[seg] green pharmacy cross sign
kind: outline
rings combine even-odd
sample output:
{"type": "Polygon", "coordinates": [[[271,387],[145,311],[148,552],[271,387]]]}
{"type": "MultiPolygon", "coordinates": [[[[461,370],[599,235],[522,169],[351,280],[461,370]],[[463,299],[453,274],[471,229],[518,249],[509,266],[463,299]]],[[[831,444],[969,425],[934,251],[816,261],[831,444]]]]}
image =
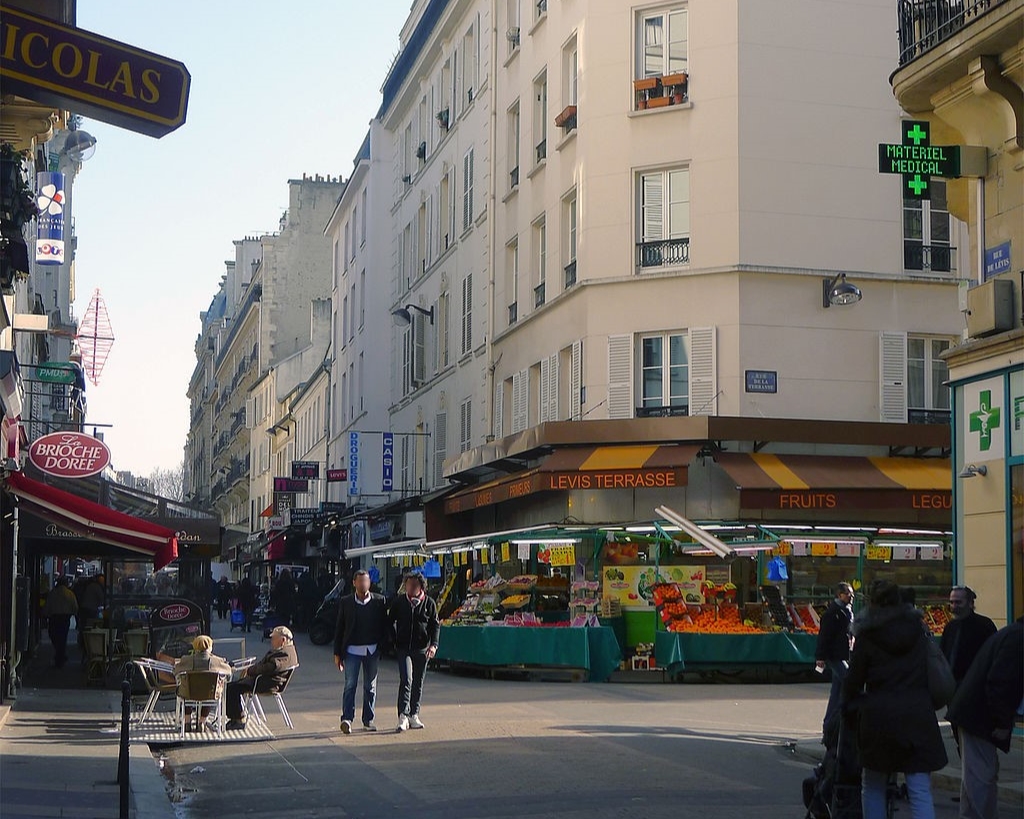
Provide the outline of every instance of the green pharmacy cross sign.
{"type": "Polygon", "coordinates": [[[903,121],[902,144],[879,144],[879,173],[901,174],[903,178],[903,198],[920,199],[931,199],[929,179],[933,177],[956,178],[961,175],[960,146],[931,146],[930,141],[930,124],[926,121],[903,121]]]}
{"type": "Polygon", "coordinates": [[[969,414],[969,431],[979,433],[979,450],[984,452],[990,450],[992,431],[1000,426],[1000,409],[992,407],[991,396],[991,391],[985,390],[979,394],[979,409],[969,414]]]}

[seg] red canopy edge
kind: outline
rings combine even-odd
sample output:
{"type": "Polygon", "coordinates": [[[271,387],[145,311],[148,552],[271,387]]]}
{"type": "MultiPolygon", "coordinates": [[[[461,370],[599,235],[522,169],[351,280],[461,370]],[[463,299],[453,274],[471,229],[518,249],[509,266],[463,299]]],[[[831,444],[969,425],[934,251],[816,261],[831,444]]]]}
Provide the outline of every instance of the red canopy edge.
{"type": "Polygon", "coordinates": [[[29,506],[31,511],[85,537],[152,556],[155,569],[159,570],[178,557],[176,532],[151,522],[110,508],[32,479],[18,472],[7,474],[6,481],[7,488],[29,506]]]}

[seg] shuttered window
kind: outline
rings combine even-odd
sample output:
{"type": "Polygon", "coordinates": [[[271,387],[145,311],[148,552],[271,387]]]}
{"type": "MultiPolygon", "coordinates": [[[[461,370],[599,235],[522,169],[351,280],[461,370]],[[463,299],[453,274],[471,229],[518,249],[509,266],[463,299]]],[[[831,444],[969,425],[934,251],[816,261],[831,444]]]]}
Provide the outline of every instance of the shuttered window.
{"type": "Polygon", "coordinates": [[[884,422],[906,423],[908,419],[907,394],[907,336],[906,332],[884,331],[880,333],[879,352],[880,391],[879,402],[880,420],[884,422]]]}
{"type": "Polygon", "coordinates": [[[576,421],[582,418],[583,363],[582,346],[582,341],[577,341],[572,344],[571,353],[569,411],[570,420],[576,421]]]}
{"type": "Polygon", "coordinates": [[[632,378],[632,335],[613,335],[608,337],[608,395],[607,400],[609,419],[624,419],[633,417],[632,378]]]}
{"type": "Polygon", "coordinates": [[[689,402],[691,415],[717,415],[717,373],[716,332],[714,327],[690,328],[689,334],[690,346],[690,369],[689,402]]]}
{"type": "Polygon", "coordinates": [[[472,311],[473,305],[472,274],[467,274],[462,283],[462,306],[461,329],[461,354],[466,355],[470,353],[473,347],[472,332],[472,311]]]}
{"type": "Polygon", "coordinates": [[[438,412],[435,417],[434,440],[434,480],[433,482],[435,487],[443,484],[443,464],[447,456],[447,412],[438,412]]]}
{"type": "Polygon", "coordinates": [[[504,381],[496,379],[494,386],[494,401],[492,410],[493,428],[493,434],[496,439],[502,438],[504,430],[504,381]]]}
{"type": "Polygon", "coordinates": [[[464,156],[463,167],[463,231],[468,230],[472,224],[474,216],[473,187],[474,183],[474,151],[471,147],[464,156]]]}
{"type": "Polygon", "coordinates": [[[528,402],[529,380],[528,371],[524,369],[513,375],[512,382],[512,418],[511,433],[514,434],[523,431],[529,427],[529,411],[528,402]]]}
{"type": "Polygon", "coordinates": [[[558,397],[559,375],[559,363],[557,354],[540,360],[540,423],[558,420],[558,397]]]}
{"type": "Polygon", "coordinates": [[[471,448],[472,440],[472,399],[465,399],[460,406],[460,452],[466,452],[471,448]]]}

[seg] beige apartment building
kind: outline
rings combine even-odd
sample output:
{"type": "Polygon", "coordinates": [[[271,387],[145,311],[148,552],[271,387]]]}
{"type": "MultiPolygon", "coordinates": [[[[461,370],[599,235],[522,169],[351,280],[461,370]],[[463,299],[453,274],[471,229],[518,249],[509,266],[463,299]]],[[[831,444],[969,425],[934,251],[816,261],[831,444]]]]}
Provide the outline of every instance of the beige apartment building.
{"type": "Polygon", "coordinates": [[[972,146],[983,154],[981,169],[949,183],[949,211],[969,225],[971,266],[970,288],[965,295],[967,338],[945,355],[953,394],[954,476],[953,508],[957,550],[957,578],[979,592],[979,608],[1001,624],[1024,615],[1024,314],[1024,10],[1022,0],[956,3],[922,2],[909,8],[899,24],[899,63],[890,80],[896,100],[916,120],[926,121],[932,130],[932,144],[972,146]]]}

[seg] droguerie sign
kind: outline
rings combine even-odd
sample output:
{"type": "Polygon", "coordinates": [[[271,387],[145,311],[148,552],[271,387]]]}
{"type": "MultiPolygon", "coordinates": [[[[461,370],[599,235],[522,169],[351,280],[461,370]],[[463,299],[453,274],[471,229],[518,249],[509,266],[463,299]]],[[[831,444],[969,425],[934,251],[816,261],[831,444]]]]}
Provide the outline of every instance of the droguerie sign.
{"type": "Polygon", "coordinates": [[[111,461],[110,451],[105,443],[96,438],[82,433],[72,432],[57,432],[40,437],[31,444],[28,453],[30,462],[44,473],[56,476],[70,478],[82,478],[100,473],[111,461]]]}

